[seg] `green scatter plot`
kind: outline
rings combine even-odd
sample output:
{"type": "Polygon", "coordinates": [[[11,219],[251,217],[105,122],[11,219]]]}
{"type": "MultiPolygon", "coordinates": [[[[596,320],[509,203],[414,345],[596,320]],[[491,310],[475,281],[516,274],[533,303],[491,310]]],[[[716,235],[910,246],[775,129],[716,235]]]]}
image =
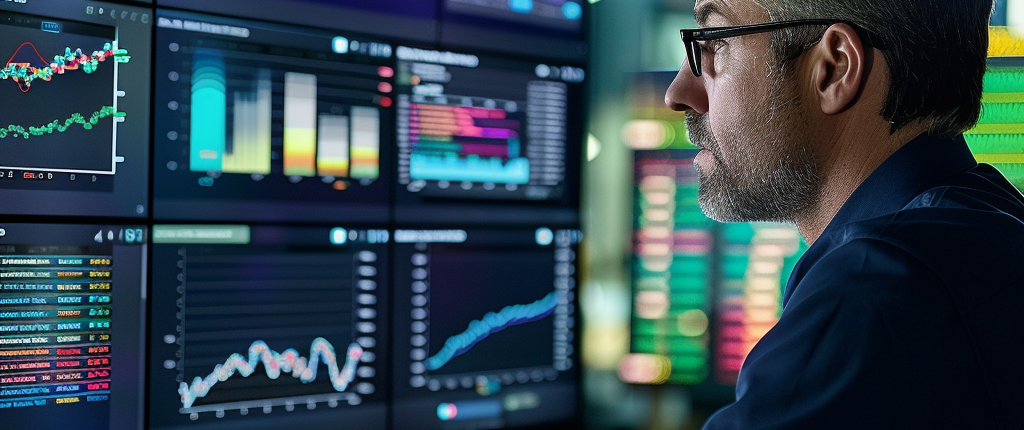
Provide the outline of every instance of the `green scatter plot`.
{"type": "Polygon", "coordinates": [[[94,112],[87,118],[82,113],[75,113],[63,121],[55,120],[43,126],[33,126],[25,127],[21,125],[9,125],[4,128],[0,128],[0,139],[13,138],[20,137],[24,139],[49,134],[56,132],[65,132],[74,125],[81,125],[83,129],[90,130],[103,119],[110,116],[123,117],[123,113],[116,112],[112,106],[105,106],[98,111],[94,112]]]}

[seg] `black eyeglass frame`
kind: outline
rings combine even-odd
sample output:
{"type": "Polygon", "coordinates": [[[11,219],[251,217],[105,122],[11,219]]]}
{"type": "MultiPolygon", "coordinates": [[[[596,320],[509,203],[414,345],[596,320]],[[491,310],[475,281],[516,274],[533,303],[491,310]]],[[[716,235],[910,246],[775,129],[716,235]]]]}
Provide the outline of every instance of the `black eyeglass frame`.
{"type": "Polygon", "coordinates": [[[832,19],[800,19],[747,25],[723,27],[712,27],[680,30],[680,36],[684,44],[690,67],[693,74],[698,77],[702,76],[702,68],[699,42],[760,33],[773,31],[785,28],[801,26],[847,24],[855,29],[865,46],[884,49],[880,41],[869,33],[849,21],[832,19]]]}

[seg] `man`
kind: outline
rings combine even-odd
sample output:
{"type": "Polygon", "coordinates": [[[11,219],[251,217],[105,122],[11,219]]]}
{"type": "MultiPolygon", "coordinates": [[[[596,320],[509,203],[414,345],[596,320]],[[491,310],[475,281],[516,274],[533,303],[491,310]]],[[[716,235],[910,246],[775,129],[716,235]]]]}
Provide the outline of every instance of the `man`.
{"type": "Polygon", "coordinates": [[[810,247],[793,272],[784,297],[784,310],[778,323],[751,351],[740,372],[735,401],[710,417],[705,429],[955,428],[960,429],[1024,428],[1024,317],[1024,198],[993,167],[976,163],[961,134],[978,120],[987,45],[987,22],[993,6],[990,0],[697,0],[694,12],[701,29],[681,32],[690,54],[667,92],[666,105],[685,114],[692,143],[702,148],[694,161],[700,179],[699,202],[707,215],[719,221],[782,221],[795,223],[810,247]]]}

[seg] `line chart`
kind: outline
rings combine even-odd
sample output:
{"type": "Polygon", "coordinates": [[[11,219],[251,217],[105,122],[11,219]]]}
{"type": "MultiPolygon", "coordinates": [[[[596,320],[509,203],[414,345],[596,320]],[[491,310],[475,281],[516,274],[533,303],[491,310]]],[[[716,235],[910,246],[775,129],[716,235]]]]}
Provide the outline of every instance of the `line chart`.
{"type": "Polygon", "coordinates": [[[24,139],[28,139],[34,136],[40,136],[57,132],[63,132],[69,129],[73,125],[77,124],[82,126],[86,130],[90,130],[102,119],[110,116],[119,117],[124,117],[125,113],[116,111],[113,106],[104,106],[99,111],[93,112],[87,119],[82,113],[75,113],[63,121],[55,120],[49,123],[39,127],[33,126],[25,127],[21,125],[12,124],[0,129],[0,139],[4,139],[8,137],[21,137],[24,139]]]}
{"type": "Polygon", "coordinates": [[[33,81],[40,79],[44,81],[50,81],[54,74],[63,74],[69,70],[81,70],[90,75],[99,67],[99,63],[111,58],[118,63],[128,63],[131,57],[126,49],[114,49],[112,41],[104,43],[102,49],[87,55],[79,48],[72,51],[70,47],[65,48],[64,54],[55,55],[52,62],[47,62],[31,42],[23,42],[15,51],[0,71],[0,80],[14,80],[24,94],[30,90],[33,81]],[[29,47],[38,59],[42,67],[34,66],[31,61],[15,60],[21,50],[29,47]]]}
{"type": "Polygon", "coordinates": [[[249,348],[247,358],[235,352],[222,364],[218,364],[210,374],[204,378],[196,377],[190,385],[184,382],[180,384],[178,391],[181,397],[183,407],[188,408],[198,399],[206,396],[214,385],[227,380],[236,373],[244,377],[250,376],[256,369],[257,364],[262,363],[267,376],[272,379],[278,379],[283,372],[288,373],[305,384],[316,380],[318,366],[322,362],[328,366],[329,378],[334,389],[339,392],[345,391],[355,377],[356,367],[364,351],[357,342],[349,345],[343,366],[339,368],[336,353],[332,344],[323,338],[318,336],[311,344],[309,358],[303,357],[294,349],[290,348],[281,353],[273,350],[262,340],[254,341],[249,348]]]}
{"type": "Polygon", "coordinates": [[[496,313],[488,312],[482,319],[471,321],[465,331],[447,339],[440,351],[425,360],[426,368],[432,371],[438,370],[454,358],[466,352],[479,342],[492,334],[503,330],[509,327],[539,320],[553,313],[558,301],[558,291],[553,291],[541,299],[529,304],[506,306],[496,313]]]}

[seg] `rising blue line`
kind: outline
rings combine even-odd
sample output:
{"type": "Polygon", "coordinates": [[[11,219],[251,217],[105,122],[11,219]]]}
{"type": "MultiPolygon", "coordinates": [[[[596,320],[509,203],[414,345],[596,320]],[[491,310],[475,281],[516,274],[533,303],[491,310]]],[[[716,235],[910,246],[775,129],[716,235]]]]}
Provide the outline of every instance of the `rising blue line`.
{"type": "Polygon", "coordinates": [[[551,314],[557,305],[557,291],[553,291],[538,301],[524,305],[514,305],[506,306],[497,313],[489,312],[480,320],[474,320],[469,323],[467,330],[446,340],[440,351],[426,360],[425,365],[431,371],[437,370],[454,358],[468,351],[477,343],[492,334],[511,326],[539,320],[551,314]]]}

